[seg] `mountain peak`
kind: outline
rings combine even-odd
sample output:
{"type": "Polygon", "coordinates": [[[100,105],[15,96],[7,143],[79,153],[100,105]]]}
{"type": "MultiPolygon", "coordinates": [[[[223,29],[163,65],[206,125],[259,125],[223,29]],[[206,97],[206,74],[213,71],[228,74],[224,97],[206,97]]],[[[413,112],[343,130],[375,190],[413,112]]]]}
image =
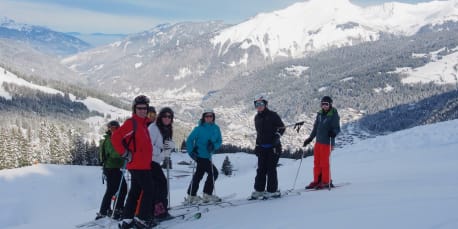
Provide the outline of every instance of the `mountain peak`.
{"type": "Polygon", "coordinates": [[[253,18],[237,25],[228,28],[222,31],[211,40],[215,47],[220,47],[219,54],[223,55],[228,51],[232,44],[237,44],[245,49],[256,45],[264,56],[273,59],[277,57],[290,57],[295,58],[304,56],[308,53],[319,51],[333,47],[338,47],[350,45],[357,43],[377,40],[382,32],[398,35],[411,35],[415,33],[422,27],[429,24],[439,24],[447,20],[458,21],[458,5],[457,0],[441,1],[434,1],[426,3],[410,4],[393,2],[365,8],[353,4],[348,0],[311,0],[297,3],[284,9],[266,13],[259,14],[253,18]]]}
{"type": "Polygon", "coordinates": [[[9,29],[20,30],[26,25],[17,23],[15,21],[9,18],[5,17],[0,17],[0,27],[8,28],[9,29]]]}

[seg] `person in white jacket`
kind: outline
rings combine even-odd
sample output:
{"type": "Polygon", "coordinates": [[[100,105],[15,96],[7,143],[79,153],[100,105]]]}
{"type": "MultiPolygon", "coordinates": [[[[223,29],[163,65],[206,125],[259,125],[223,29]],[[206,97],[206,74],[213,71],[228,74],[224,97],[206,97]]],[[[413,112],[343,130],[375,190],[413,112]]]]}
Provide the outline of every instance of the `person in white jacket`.
{"type": "Polygon", "coordinates": [[[174,141],[172,140],[173,132],[172,126],[174,114],[173,109],[166,107],[161,109],[157,117],[156,122],[151,123],[148,128],[152,143],[154,155],[151,162],[152,174],[155,186],[154,189],[154,216],[157,221],[161,221],[173,218],[168,212],[168,184],[167,179],[162,170],[160,163],[166,159],[167,163],[171,152],[175,147],[174,141]]]}

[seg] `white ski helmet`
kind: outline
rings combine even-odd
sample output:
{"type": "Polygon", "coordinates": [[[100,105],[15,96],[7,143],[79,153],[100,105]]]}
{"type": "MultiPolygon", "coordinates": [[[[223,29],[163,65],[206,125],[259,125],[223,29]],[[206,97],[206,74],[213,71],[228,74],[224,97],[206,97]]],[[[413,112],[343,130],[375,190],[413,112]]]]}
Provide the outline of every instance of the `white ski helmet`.
{"type": "Polygon", "coordinates": [[[203,110],[203,114],[207,113],[211,113],[214,114],[214,110],[211,108],[206,108],[203,110]]]}
{"type": "Polygon", "coordinates": [[[207,114],[211,114],[213,117],[213,121],[215,121],[215,114],[213,109],[211,108],[205,108],[203,111],[201,119],[203,123],[205,119],[205,115],[207,114]]]}
{"type": "Polygon", "coordinates": [[[264,102],[266,106],[268,104],[268,100],[266,95],[264,94],[258,94],[260,95],[256,95],[254,101],[255,104],[257,102],[255,101],[260,101],[260,100],[264,102]]]}

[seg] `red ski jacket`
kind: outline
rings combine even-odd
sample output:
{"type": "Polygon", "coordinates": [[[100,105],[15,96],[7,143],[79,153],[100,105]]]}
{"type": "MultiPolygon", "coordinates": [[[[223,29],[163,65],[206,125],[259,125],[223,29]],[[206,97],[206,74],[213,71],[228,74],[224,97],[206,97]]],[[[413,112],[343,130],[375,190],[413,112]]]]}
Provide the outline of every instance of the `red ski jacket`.
{"type": "Polygon", "coordinates": [[[120,155],[124,154],[125,150],[126,150],[122,141],[124,138],[125,143],[129,143],[128,147],[132,154],[132,158],[131,162],[127,164],[127,169],[132,170],[151,170],[151,161],[153,154],[153,148],[151,142],[150,136],[147,127],[148,118],[142,118],[135,114],[133,114],[131,119],[127,119],[120,128],[117,129],[112,135],[112,144],[115,149],[120,155]],[[135,138],[132,140],[134,129],[133,118],[136,122],[135,138]]]}

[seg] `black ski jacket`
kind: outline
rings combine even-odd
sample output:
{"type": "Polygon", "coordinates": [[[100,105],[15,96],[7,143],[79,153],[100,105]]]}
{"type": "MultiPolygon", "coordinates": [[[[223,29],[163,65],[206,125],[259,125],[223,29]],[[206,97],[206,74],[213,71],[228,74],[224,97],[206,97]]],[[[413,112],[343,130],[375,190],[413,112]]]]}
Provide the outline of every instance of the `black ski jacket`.
{"type": "Polygon", "coordinates": [[[269,144],[273,145],[275,140],[277,137],[275,133],[277,132],[283,135],[285,128],[280,128],[285,126],[281,119],[277,113],[270,110],[266,107],[264,111],[256,115],[254,119],[256,132],[257,132],[256,145],[269,145],[269,144]]]}

